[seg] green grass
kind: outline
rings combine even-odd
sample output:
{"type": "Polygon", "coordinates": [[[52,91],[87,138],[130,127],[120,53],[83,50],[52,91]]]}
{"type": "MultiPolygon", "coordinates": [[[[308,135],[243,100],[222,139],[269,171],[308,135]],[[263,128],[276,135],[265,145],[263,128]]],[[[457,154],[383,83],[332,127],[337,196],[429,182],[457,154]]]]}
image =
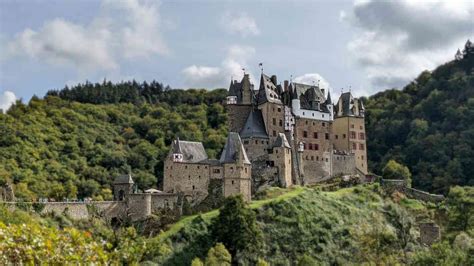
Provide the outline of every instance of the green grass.
{"type": "MultiPolygon", "coordinates": [[[[190,224],[194,219],[200,215],[204,220],[208,222],[219,214],[219,210],[215,210],[201,214],[198,214],[184,217],[174,224],[170,226],[167,230],[159,234],[157,238],[162,241],[175,234],[181,230],[184,227],[190,224]]],[[[257,209],[265,205],[273,202],[277,202],[291,198],[300,195],[305,189],[305,188],[298,186],[286,189],[287,193],[280,194],[274,197],[253,201],[248,205],[253,209],[257,209]]]]}
{"type": "Polygon", "coordinates": [[[417,200],[413,199],[404,198],[400,200],[399,204],[404,207],[408,209],[417,211],[420,210],[426,209],[423,203],[417,200]]]}

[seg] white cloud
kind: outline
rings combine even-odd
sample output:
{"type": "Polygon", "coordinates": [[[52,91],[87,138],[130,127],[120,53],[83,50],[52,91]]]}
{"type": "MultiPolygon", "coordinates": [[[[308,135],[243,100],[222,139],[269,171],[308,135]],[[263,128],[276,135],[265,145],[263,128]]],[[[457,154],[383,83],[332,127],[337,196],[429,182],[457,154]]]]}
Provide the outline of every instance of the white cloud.
{"type": "Polygon", "coordinates": [[[251,35],[255,36],[260,34],[260,31],[254,18],[250,17],[245,13],[235,14],[237,13],[226,12],[221,18],[221,23],[225,30],[230,32],[239,34],[244,37],[251,35]]]}
{"type": "MultiPolygon", "coordinates": [[[[255,48],[248,46],[233,45],[227,49],[227,53],[220,66],[218,67],[192,65],[182,70],[185,80],[185,84],[190,87],[200,87],[211,88],[227,86],[227,84],[231,77],[237,79],[243,75],[243,69],[248,65],[248,61],[255,53],[255,48]]],[[[250,78],[253,80],[254,76],[250,73],[250,78]]],[[[245,73],[249,73],[247,69],[245,73]]]]}
{"type": "Polygon", "coordinates": [[[15,103],[16,99],[17,99],[14,93],[10,91],[5,91],[2,93],[0,93],[0,109],[4,111],[5,112],[9,109],[12,104],[15,103]]]}
{"type": "Polygon", "coordinates": [[[378,88],[401,87],[407,83],[425,69],[431,69],[442,63],[452,59],[457,48],[461,47],[468,38],[472,37],[472,17],[474,17],[474,6],[472,2],[464,1],[368,1],[355,1],[353,8],[350,12],[341,11],[340,19],[361,30],[348,45],[348,49],[357,63],[364,68],[371,83],[378,88]]]}
{"type": "Polygon", "coordinates": [[[160,18],[157,4],[149,1],[129,0],[114,1],[104,0],[101,6],[100,14],[89,23],[84,25],[72,22],[59,18],[46,21],[40,29],[35,30],[28,28],[17,34],[13,40],[8,43],[7,57],[20,56],[59,66],[73,66],[80,72],[92,72],[98,70],[115,70],[119,67],[121,59],[129,59],[167,53],[168,49],[161,35],[160,18]]]}
{"type": "Polygon", "coordinates": [[[297,77],[293,80],[297,83],[307,84],[312,85],[319,85],[320,88],[326,89],[330,88],[329,83],[328,81],[323,78],[320,74],[316,73],[308,73],[297,77]]]}

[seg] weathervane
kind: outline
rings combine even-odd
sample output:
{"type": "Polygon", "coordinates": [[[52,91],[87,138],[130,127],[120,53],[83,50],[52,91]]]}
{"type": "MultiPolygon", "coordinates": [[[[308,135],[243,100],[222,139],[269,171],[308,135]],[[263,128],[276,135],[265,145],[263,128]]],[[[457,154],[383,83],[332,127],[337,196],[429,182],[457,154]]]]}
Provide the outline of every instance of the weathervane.
{"type": "Polygon", "coordinates": [[[242,68],[242,70],[245,76],[245,68],[242,68]]]}
{"type": "Polygon", "coordinates": [[[263,73],[263,62],[261,62],[260,61],[259,66],[261,70],[262,75],[263,73]]]}

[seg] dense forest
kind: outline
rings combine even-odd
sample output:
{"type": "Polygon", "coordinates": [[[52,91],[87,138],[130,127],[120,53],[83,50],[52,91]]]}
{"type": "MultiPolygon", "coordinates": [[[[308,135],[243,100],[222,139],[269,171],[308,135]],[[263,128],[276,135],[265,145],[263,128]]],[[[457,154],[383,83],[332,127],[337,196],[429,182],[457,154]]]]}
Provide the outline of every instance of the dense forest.
{"type": "Polygon", "coordinates": [[[422,189],[439,193],[446,193],[451,185],[474,185],[474,45],[468,40],[462,54],[458,52],[456,59],[441,66],[432,71],[424,71],[416,79],[401,90],[395,89],[380,92],[365,100],[367,112],[366,127],[368,138],[368,149],[369,165],[373,171],[380,174],[387,161],[393,159],[408,166],[413,176],[413,186],[422,189]]]}
{"type": "MultiPolygon", "coordinates": [[[[160,186],[164,158],[167,154],[172,140],[177,137],[203,142],[210,157],[216,157],[222,148],[227,134],[225,110],[220,103],[225,97],[225,90],[206,91],[202,90],[173,90],[161,92],[155,99],[160,104],[152,104],[147,101],[136,104],[127,101],[110,104],[92,104],[66,100],[50,94],[43,99],[33,97],[28,104],[18,102],[5,114],[0,114],[0,183],[12,182],[15,186],[15,193],[18,198],[32,200],[38,197],[48,197],[56,200],[92,197],[98,200],[111,198],[111,183],[115,175],[132,172],[139,189],[145,189],[160,186]]],[[[73,88],[74,96],[65,96],[64,91],[58,93],[62,98],[79,97],[76,99],[87,99],[80,95],[86,94],[100,103],[107,103],[108,96],[91,96],[101,90],[102,85],[96,84],[90,88],[87,83],[73,88]]],[[[144,84],[126,83],[144,87],[144,84]]],[[[115,87],[125,86],[123,82],[115,87]]],[[[133,102],[139,99],[128,98],[133,102]]],[[[138,90],[134,86],[130,91],[138,90]]]]}

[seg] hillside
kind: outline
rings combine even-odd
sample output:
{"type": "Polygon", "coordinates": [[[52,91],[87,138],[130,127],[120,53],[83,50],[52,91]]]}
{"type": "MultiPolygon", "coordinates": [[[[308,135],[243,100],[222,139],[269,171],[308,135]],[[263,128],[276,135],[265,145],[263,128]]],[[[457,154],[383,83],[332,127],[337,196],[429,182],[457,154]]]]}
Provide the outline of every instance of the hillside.
{"type": "MultiPolygon", "coordinates": [[[[401,194],[393,198],[383,196],[377,184],[344,189],[333,192],[326,192],[310,188],[297,188],[289,192],[279,189],[269,190],[266,200],[254,201],[248,206],[256,212],[257,226],[262,232],[263,244],[260,249],[250,252],[237,252],[236,260],[243,265],[252,265],[260,258],[273,265],[294,265],[308,256],[315,264],[307,265],[342,265],[375,262],[392,265],[396,263],[422,265],[428,250],[422,247],[417,240],[419,236],[417,222],[433,219],[439,210],[436,206],[405,198],[401,194]]],[[[164,265],[189,265],[195,257],[204,258],[208,250],[217,243],[213,235],[213,219],[219,215],[218,210],[203,214],[185,218],[157,237],[147,241],[150,248],[144,255],[143,260],[155,262],[164,265]]],[[[466,250],[449,259],[466,262],[467,256],[466,250]]],[[[467,212],[474,211],[471,205],[467,212]]],[[[438,256],[453,256],[443,253],[438,256]]],[[[469,228],[474,224],[470,223],[469,228]]]]}
{"type": "Polygon", "coordinates": [[[394,159],[408,166],[413,175],[413,186],[421,189],[439,193],[447,193],[451,185],[474,185],[474,47],[466,45],[464,57],[447,63],[430,72],[426,71],[420,74],[416,79],[401,90],[394,89],[381,92],[369,97],[366,102],[366,127],[368,138],[368,151],[369,165],[375,173],[381,174],[382,169],[390,159],[394,159]]]}
{"type": "MultiPolygon", "coordinates": [[[[132,172],[140,190],[159,186],[162,179],[163,158],[167,155],[170,143],[176,137],[203,142],[210,157],[214,157],[219,154],[224,144],[227,132],[226,123],[227,117],[221,102],[226,91],[219,90],[208,92],[204,90],[177,90],[170,93],[174,97],[181,94],[181,99],[170,101],[175,104],[161,103],[150,104],[146,102],[138,103],[91,104],[64,100],[54,96],[48,96],[43,99],[34,98],[26,105],[19,102],[11,108],[7,114],[0,114],[0,186],[9,181],[14,183],[16,196],[25,199],[34,199],[38,197],[47,197],[56,199],[93,197],[97,199],[111,199],[110,185],[115,175],[132,172]],[[185,100],[193,98],[191,102],[185,100]]],[[[163,93],[164,97],[170,97],[169,93],[163,93]]]]}

